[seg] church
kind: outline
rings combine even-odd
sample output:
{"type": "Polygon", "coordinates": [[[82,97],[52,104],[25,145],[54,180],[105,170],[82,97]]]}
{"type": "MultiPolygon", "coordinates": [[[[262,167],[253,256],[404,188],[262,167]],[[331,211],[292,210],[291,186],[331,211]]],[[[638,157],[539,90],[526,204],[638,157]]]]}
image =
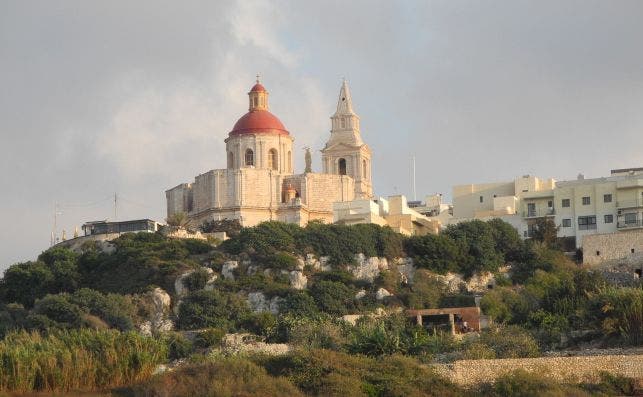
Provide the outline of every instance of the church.
{"type": "Polygon", "coordinates": [[[362,140],[358,115],[354,112],[348,84],[344,81],[340,90],[336,111],[331,117],[331,131],[327,142],[322,151],[322,173],[312,172],[310,150],[306,154],[306,168],[303,173],[295,174],[293,164],[293,138],[280,120],[269,111],[268,92],[258,79],[249,92],[249,111],[237,121],[225,140],[227,168],[208,171],[195,177],[194,182],[181,184],[166,191],[168,217],[178,213],[187,213],[190,226],[197,227],[206,221],[229,219],[238,220],[242,226],[252,226],[264,221],[276,220],[305,226],[310,220],[319,220],[329,223],[333,223],[333,203],[372,198],[371,165],[371,150],[362,140]]]}

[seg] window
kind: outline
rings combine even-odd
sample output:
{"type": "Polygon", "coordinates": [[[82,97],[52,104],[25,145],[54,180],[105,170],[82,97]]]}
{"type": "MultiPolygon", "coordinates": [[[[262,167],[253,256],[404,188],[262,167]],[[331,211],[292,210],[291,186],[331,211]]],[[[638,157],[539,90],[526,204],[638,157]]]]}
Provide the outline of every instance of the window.
{"type": "Polygon", "coordinates": [[[527,203],[527,215],[528,217],[532,217],[536,216],[536,210],[535,203],[527,203]]]}
{"type": "Polygon", "coordinates": [[[608,224],[609,223],[613,223],[613,215],[611,214],[606,214],[608,215],[604,215],[604,223],[608,224]]]}
{"type": "Polygon", "coordinates": [[[604,203],[611,203],[612,201],[612,194],[604,194],[604,203]]]}
{"type": "Polygon", "coordinates": [[[287,156],[288,165],[287,163],[288,170],[290,172],[292,172],[292,156],[291,151],[288,151],[287,156]]]}
{"type": "Polygon", "coordinates": [[[346,175],[347,173],[346,160],[342,158],[341,157],[338,161],[338,173],[341,175],[346,175]]]}
{"type": "Polygon", "coordinates": [[[479,202],[482,203],[483,203],[484,199],[483,196],[479,196],[479,202]]]}
{"type": "Polygon", "coordinates": [[[596,229],[596,216],[581,216],[579,217],[578,218],[578,222],[579,230],[592,230],[596,229]]]}
{"type": "Polygon", "coordinates": [[[586,197],[582,197],[582,205],[590,205],[591,201],[589,196],[584,196],[586,197]]]}
{"type": "Polygon", "coordinates": [[[570,199],[562,199],[561,203],[561,207],[567,208],[570,207],[570,199]]]}
{"type": "Polygon", "coordinates": [[[564,218],[566,219],[562,219],[562,227],[566,228],[571,227],[571,218],[564,218]]]}
{"type": "Polygon", "coordinates": [[[247,149],[245,153],[245,165],[248,166],[253,166],[254,164],[254,154],[252,150],[251,149],[247,149]]]}
{"type": "Polygon", "coordinates": [[[234,168],[234,156],[232,152],[228,152],[228,167],[229,169],[234,168]]]}
{"type": "Polygon", "coordinates": [[[553,208],[553,201],[548,201],[548,205],[547,203],[548,208],[551,208],[549,209],[553,208]]]}
{"type": "Polygon", "coordinates": [[[624,215],[624,218],[625,224],[636,224],[637,222],[637,214],[635,213],[628,213],[624,215]]]}
{"type": "Polygon", "coordinates": [[[363,170],[362,168],[363,174],[363,178],[367,178],[368,177],[367,174],[368,176],[367,169],[367,164],[366,160],[363,160],[363,170]]]}
{"type": "Polygon", "coordinates": [[[271,149],[268,153],[268,168],[274,170],[278,170],[278,157],[277,152],[275,149],[271,149]]]}
{"type": "Polygon", "coordinates": [[[340,120],[340,124],[342,129],[345,128],[346,128],[346,122],[345,118],[342,117],[340,120]]]}

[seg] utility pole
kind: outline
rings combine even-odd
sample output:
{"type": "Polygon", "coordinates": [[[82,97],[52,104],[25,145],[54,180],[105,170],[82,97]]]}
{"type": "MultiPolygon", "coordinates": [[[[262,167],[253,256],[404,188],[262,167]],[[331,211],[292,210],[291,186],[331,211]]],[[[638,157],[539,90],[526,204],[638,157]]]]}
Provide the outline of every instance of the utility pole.
{"type": "Polygon", "coordinates": [[[118,220],[117,219],[117,193],[114,193],[114,221],[118,220]]]}
{"type": "Polygon", "coordinates": [[[52,234],[51,239],[51,244],[52,246],[56,244],[57,242],[57,219],[58,215],[61,215],[62,213],[59,209],[59,204],[55,202],[54,207],[54,218],[52,234]]]}

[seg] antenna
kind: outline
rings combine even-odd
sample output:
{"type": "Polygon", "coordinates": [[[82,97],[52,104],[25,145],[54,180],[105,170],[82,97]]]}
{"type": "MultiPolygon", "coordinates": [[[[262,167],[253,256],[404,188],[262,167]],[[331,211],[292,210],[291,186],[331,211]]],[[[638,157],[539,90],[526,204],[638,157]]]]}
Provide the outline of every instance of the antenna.
{"type": "Polygon", "coordinates": [[[415,156],[412,156],[412,165],[411,163],[412,169],[412,183],[413,201],[417,201],[416,181],[416,160],[415,156]]]}

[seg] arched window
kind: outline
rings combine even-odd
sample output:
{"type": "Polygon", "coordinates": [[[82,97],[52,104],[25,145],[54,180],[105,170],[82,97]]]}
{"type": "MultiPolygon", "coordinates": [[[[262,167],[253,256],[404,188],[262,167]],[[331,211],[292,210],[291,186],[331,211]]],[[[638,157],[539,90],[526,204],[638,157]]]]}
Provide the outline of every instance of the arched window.
{"type": "Polygon", "coordinates": [[[275,149],[271,149],[268,153],[268,168],[275,170],[278,170],[278,157],[277,152],[275,149]]]}
{"type": "Polygon", "coordinates": [[[362,169],[363,173],[363,178],[367,178],[368,177],[367,168],[367,164],[366,160],[363,160],[363,171],[362,169]]]}
{"type": "Polygon", "coordinates": [[[254,154],[252,150],[251,149],[247,149],[245,153],[245,165],[248,166],[253,166],[254,164],[254,154]]]}
{"type": "Polygon", "coordinates": [[[340,158],[338,161],[338,171],[340,175],[346,175],[347,173],[346,161],[344,158],[340,158]]]}
{"type": "Polygon", "coordinates": [[[291,151],[288,151],[287,156],[288,165],[287,163],[288,170],[290,172],[292,172],[292,156],[291,151]]]}
{"type": "Polygon", "coordinates": [[[232,152],[228,152],[228,157],[227,161],[228,163],[228,167],[229,169],[234,168],[234,156],[232,152]]]}
{"type": "Polygon", "coordinates": [[[340,119],[341,125],[342,130],[344,128],[346,128],[346,122],[345,118],[341,117],[343,118],[340,119]]]}

